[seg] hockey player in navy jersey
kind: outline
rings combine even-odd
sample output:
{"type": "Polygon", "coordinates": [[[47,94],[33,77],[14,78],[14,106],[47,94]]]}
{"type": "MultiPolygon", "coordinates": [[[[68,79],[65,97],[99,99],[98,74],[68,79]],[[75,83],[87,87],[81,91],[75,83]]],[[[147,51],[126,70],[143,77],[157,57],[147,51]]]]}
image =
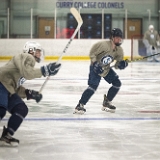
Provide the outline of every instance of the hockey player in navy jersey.
{"type": "Polygon", "coordinates": [[[123,60],[124,56],[123,50],[121,46],[120,46],[123,40],[122,39],[123,35],[121,30],[118,28],[114,28],[111,32],[110,41],[101,41],[93,45],[93,46],[90,51],[90,55],[89,55],[91,60],[89,76],[88,83],[88,87],[83,93],[75,109],[74,113],[77,114],[83,114],[87,111],[84,107],[91,97],[95,92],[98,87],[99,83],[100,83],[101,77],[103,77],[105,81],[112,85],[109,89],[107,94],[104,95],[103,105],[102,110],[103,111],[115,112],[116,107],[113,105],[111,103],[114,98],[118,92],[121,86],[121,82],[118,75],[115,72],[110,66],[110,64],[114,61],[116,61],[115,66],[116,69],[125,69],[128,65],[128,64],[127,60],[123,60]]]}
{"type": "Polygon", "coordinates": [[[40,102],[42,98],[42,94],[36,91],[24,88],[22,85],[25,81],[26,80],[30,80],[35,78],[39,78],[42,76],[46,77],[47,76],[54,76],[59,71],[61,64],[57,63],[51,63],[47,65],[40,68],[34,68],[36,62],[41,62],[44,56],[44,53],[42,48],[39,43],[32,41],[28,41],[24,46],[24,53],[18,54],[13,57],[10,61],[0,68],[0,120],[3,119],[6,114],[7,110],[11,115],[8,121],[7,126],[6,128],[4,125],[2,135],[0,139],[0,143],[6,144],[9,145],[14,145],[14,146],[19,144],[19,140],[12,137],[17,130],[20,126],[23,121],[23,119],[27,116],[28,112],[28,108],[25,103],[24,104],[23,98],[27,98],[27,100],[32,99],[33,99],[37,102],[40,102]]]}

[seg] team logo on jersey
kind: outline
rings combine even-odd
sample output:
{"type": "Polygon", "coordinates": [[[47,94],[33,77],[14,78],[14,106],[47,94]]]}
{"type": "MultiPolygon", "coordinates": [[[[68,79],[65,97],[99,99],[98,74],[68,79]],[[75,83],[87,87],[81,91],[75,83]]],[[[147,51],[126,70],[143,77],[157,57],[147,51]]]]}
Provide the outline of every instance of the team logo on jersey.
{"type": "Polygon", "coordinates": [[[151,34],[150,37],[152,39],[154,39],[154,34],[151,34]]]}
{"type": "Polygon", "coordinates": [[[24,77],[23,77],[19,78],[19,79],[17,83],[17,88],[23,84],[26,80],[24,77]]]}
{"type": "Polygon", "coordinates": [[[110,64],[113,60],[113,57],[109,55],[107,55],[103,57],[102,56],[101,61],[102,65],[106,65],[110,64]]]}

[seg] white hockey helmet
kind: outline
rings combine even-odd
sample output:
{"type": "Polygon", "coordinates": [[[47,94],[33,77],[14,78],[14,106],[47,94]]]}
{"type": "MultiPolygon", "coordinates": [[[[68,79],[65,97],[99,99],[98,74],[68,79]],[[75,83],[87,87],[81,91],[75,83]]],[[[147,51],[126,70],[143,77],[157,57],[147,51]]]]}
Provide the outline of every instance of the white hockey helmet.
{"type": "Polygon", "coordinates": [[[149,25],[149,28],[147,28],[151,31],[155,30],[154,29],[154,26],[153,25],[149,25]]]}
{"type": "Polygon", "coordinates": [[[32,54],[35,58],[35,59],[38,63],[42,61],[43,59],[44,61],[44,51],[40,44],[34,41],[29,41],[27,42],[26,42],[23,48],[23,52],[26,53],[32,54]],[[39,50],[40,56],[37,51],[37,50],[39,50]]]}

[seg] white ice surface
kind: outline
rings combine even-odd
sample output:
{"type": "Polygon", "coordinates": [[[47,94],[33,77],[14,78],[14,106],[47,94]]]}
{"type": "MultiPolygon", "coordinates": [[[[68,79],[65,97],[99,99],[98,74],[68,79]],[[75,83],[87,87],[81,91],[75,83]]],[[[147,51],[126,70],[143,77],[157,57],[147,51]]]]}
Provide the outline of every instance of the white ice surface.
{"type": "MultiPolygon", "coordinates": [[[[112,103],[118,108],[115,113],[102,112],[101,109],[103,98],[103,94],[107,93],[110,85],[102,79],[98,89],[85,107],[87,111],[84,115],[77,115],[73,114],[74,109],[78,102],[82,93],[87,87],[87,83],[89,68],[89,61],[62,61],[62,67],[59,73],[55,76],[50,78],[42,92],[43,94],[43,98],[41,102],[37,104],[34,100],[25,101],[29,108],[29,113],[17,132],[13,135],[20,140],[20,145],[17,147],[0,147],[0,160],[118,160],[159,160],[160,136],[160,63],[135,62],[131,64],[124,70],[115,70],[121,79],[122,85],[120,90],[112,103]]],[[[25,86],[30,89],[39,90],[41,86],[44,82],[46,78],[41,78],[25,82],[25,86]]],[[[7,121],[10,115],[8,113],[4,120],[0,122],[0,132],[2,132],[3,125],[7,125],[7,121]]],[[[1,62],[0,65],[5,64],[1,62]]]]}

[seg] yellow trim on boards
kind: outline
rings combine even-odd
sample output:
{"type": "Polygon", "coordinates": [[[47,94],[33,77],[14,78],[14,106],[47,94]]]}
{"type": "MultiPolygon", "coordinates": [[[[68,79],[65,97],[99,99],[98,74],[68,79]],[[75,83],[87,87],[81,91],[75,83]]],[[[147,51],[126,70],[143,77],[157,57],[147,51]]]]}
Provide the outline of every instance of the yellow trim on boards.
{"type": "MultiPolygon", "coordinates": [[[[63,55],[62,60],[89,60],[90,59],[89,56],[64,56],[63,55]]],[[[57,56],[47,56],[46,55],[45,60],[58,60],[59,57],[57,56]]],[[[0,56],[0,60],[10,60],[12,57],[13,56],[0,56]]]]}
{"type": "MultiPolygon", "coordinates": [[[[63,55],[62,60],[90,60],[89,56],[64,56],[63,55]]],[[[56,60],[54,61],[58,60],[59,57],[57,56],[46,56],[45,59],[47,61],[52,60],[56,60]]],[[[9,60],[13,57],[11,56],[0,56],[0,61],[4,61],[9,60]]],[[[130,59],[130,57],[129,56],[125,56],[124,59],[130,59]]]]}
{"type": "MultiPolygon", "coordinates": [[[[89,56],[64,56],[63,55],[62,60],[89,60],[90,59],[89,56]]],[[[46,55],[45,60],[58,60],[59,57],[57,56],[47,56],[46,55]]]]}

